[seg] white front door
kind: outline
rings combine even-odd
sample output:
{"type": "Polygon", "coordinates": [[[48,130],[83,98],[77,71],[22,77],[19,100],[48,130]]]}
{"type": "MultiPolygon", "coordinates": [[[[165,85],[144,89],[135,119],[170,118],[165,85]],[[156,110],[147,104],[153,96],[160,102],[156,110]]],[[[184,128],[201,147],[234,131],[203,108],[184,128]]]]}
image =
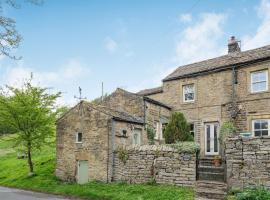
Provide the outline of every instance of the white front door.
{"type": "Polygon", "coordinates": [[[219,153],[219,148],[218,131],[218,123],[209,123],[205,124],[205,155],[218,155],[219,153]]]}

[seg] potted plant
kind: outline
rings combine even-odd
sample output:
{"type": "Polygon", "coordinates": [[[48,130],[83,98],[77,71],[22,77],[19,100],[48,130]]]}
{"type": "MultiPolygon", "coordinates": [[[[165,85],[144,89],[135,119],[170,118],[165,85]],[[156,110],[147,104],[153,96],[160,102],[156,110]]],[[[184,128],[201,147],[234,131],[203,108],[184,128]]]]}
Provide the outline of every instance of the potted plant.
{"type": "Polygon", "coordinates": [[[221,166],[222,160],[221,161],[221,157],[222,156],[219,155],[215,156],[213,160],[213,165],[214,163],[215,167],[217,167],[221,166]]]}

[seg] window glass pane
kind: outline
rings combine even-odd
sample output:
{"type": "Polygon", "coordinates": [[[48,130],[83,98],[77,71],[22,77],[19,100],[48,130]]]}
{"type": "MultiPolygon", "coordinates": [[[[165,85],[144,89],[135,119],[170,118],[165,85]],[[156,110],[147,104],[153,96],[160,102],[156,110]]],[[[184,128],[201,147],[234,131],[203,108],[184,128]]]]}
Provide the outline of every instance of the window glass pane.
{"type": "Polygon", "coordinates": [[[254,124],[254,129],[257,130],[261,128],[260,123],[260,121],[255,121],[254,124]]]}
{"type": "Polygon", "coordinates": [[[210,152],[210,125],[207,125],[207,129],[206,127],[207,131],[207,152],[210,152]]]}
{"type": "Polygon", "coordinates": [[[194,138],[194,124],[190,124],[190,133],[194,138]]]}
{"type": "Polygon", "coordinates": [[[267,87],[267,83],[265,82],[260,82],[256,83],[253,83],[252,86],[252,91],[254,92],[261,91],[265,91],[267,87]]]}
{"type": "Polygon", "coordinates": [[[214,125],[214,152],[218,152],[218,143],[217,130],[217,125],[214,125]]]}
{"type": "Polygon", "coordinates": [[[251,77],[252,81],[253,84],[255,82],[266,81],[267,77],[267,71],[263,71],[261,72],[256,72],[252,73],[251,77]]]}
{"type": "Polygon", "coordinates": [[[138,144],[138,134],[136,133],[134,133],[134,144],[138,144]]]}
{"type": "Polygon", "coordinates": [[[262,130],[262,135],[264,136],[268,136],[268,130],[262,130]]]}
{"type": "Polygon", "coordinates": [[[256,136],[261,136],[261,131],[255,131],[254,134],[256,136]]]}
{"type": "Polygon", "coordinates": [[[268,129],[268,121],[264,120],[262,120],[261,123],[261,129],[268,129]]]}
{"type": "Polygon", "coordinates": [[[79,142],[83,141],[82,140],[82,133],[78,133],[77,140],[79,142]]]}
{"type": "Polygon", "coordinates": [[[183,87],[184,93],[184,100],[186,101],[190,101],[194,100],[194,84],[190,84],[192,85],[186,85],[183,87]]]}

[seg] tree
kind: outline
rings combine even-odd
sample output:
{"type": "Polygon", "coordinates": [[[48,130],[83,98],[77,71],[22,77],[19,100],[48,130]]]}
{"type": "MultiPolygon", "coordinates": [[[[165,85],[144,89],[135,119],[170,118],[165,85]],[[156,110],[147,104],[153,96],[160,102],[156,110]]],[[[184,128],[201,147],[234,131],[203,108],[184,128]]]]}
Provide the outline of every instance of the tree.
{"type": "MultiPolygon", "coordinates": [[[[4,17],[3,14],[3,5],[5,4],[17,9],[21,6],[17,1],[18,0],[0,0],[0,49],[0,55],[3,55],[13,59],[19,59],[11,54],[12,49],[14,49],[18,48],[22,40],[21,36],[16,29],[16,22],[12,19],[8,17],[4,17]]],[[[36,5],[43,3],[42,2],[42,0],[28,0],[26,1],[36,5]]]]}
{"type": "Polygon", "coordinates": [[[181,141],[192,141],[194,140],[191,134],[190,133],[190,126],[187,122],[183,114],[179,112],[174,112],[172,114],[169,122],[165,128],[164,136],[165,138],[165,143],[169,144],[174,143],[181,141]]]}
{"type": "Polygon", "coordinates": [[[17,137],[14,137],[15,142],[15,146],[19,146],[23,148],[27,155],[28,161],[29,171],[29,175],[32,175],[34,172],[34,168],[32,158],[32,152],[36,149],[42,148],[42,146],[51,142],[49,139],[55,135],[55,123],[58,112],[56,106],[55,108],[55,103],[58,97],[60,97],[60,93],[50,94],[47,92],[47,88],[36,87],[31,84],[32,78],[31,75],[31,79],[25,81],[25,82],[21,88],[16,88],[11,86],[7,86],[3,89],[1,89],[0,102],[0,127],[5,126],[14,131],[17,135],[17,137]]]}

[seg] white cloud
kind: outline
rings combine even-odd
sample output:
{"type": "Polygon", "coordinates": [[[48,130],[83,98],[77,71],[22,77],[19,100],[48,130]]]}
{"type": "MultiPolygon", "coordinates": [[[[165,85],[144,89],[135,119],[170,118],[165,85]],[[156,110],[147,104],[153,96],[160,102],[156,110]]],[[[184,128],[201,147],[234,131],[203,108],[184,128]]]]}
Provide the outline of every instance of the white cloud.
{"type": "Polygon", "coordinates": [[[179,37],[176,43],[176,55],[173,60],[177,62],[177,64],[185,64],[217,56],[225,52],[225,48],[219,45],[219,39],[223,39],[224,32],[223,31],[223,26],[227,18],[226,14],[204,13],[199,16],[199,20],[194,24],[190,25],[180,33],[179,37]]]}
{"type": "Polygon", "coordinates": [[[104,41],[105,45],[105,49],[111,53],[113,53],[117,50],[118,46],[117,42],[110,37],[106,37],[104,41]]]}
{"type": "Polygon", "coordinates": [[[192,20],[192,15],[187,13],[185,14],[181,14],[179,17],[180,22],[187,23],[191,22],[192,20]]]}
{"type": "Polygon", "coordinates": [[[70,59],[67,63],[61,66],[57,70],[45,71],[41,71],[30,67],[26,67],[23,62],[18,63],[18,66],[8,68],[3,76],[2,83],[18,87],[22,86],[24,80],[29,79],[32,72],[33,74],[33,84],[39,86],[52,88],[52,91],[64,91],[63,97],[59,99],[57,103],[61,105],[72,105],[77,101],[66,92],[68,89],[69,93],[71,88],[74,88],[75,84],[79,85],[79,83],[83,77],[89,76],[91,72],[90,69],[85,66],[79,61],[75,59],[70,59]]]}
{"type": "Polygon", "coordinates": [[[253,35],[246,35],[244,36],[242,41],[244,50],[249,49],[251,49],[266,45],[270,43],[270,36],[269,38],[270,32],[270,1],[268,0],[262,0],[258,8],[257,9],[257,13],[258,17],[262,19],[261,23],[257,29],[255,34],[253,35]]]}

